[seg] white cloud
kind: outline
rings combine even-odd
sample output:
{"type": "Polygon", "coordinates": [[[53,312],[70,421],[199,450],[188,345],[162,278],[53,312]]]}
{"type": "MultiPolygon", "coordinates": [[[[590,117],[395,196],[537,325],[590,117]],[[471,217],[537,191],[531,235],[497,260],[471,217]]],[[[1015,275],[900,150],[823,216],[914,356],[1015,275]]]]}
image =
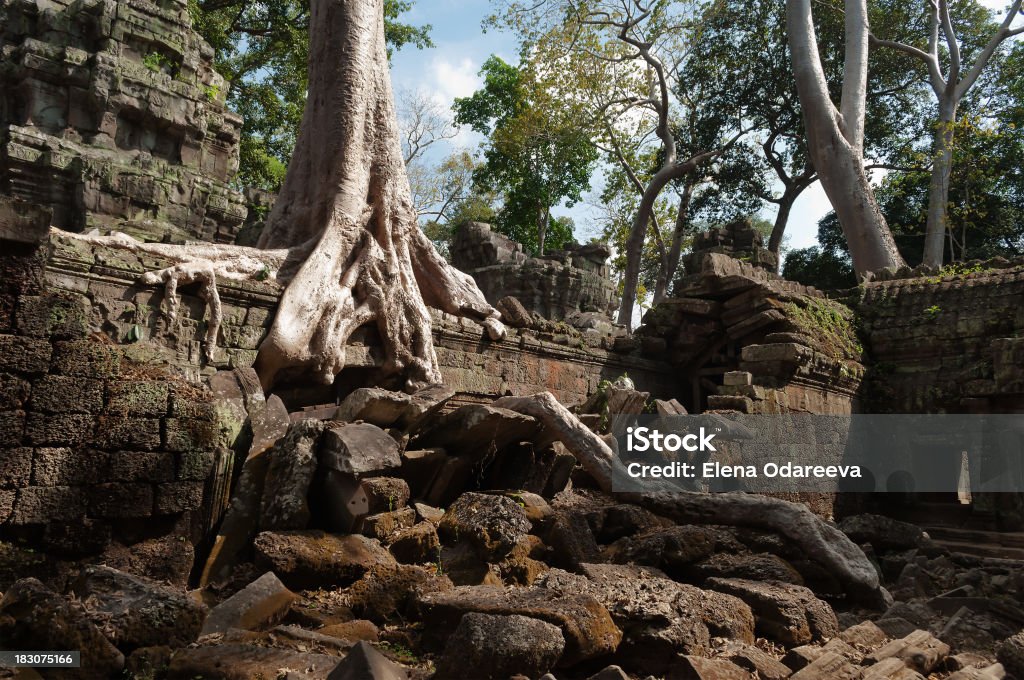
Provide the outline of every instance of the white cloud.
{"type": "Polygon", "coordinates": [[[478,89],[482,82],[478,74],[480,66],[467,57],[459,59],[452,59],[444,55],[435,55],[431,61],[428,72],[428,88],[432,97],[442,106],[450,107],[455,98],[469,96],[478,89]]]}

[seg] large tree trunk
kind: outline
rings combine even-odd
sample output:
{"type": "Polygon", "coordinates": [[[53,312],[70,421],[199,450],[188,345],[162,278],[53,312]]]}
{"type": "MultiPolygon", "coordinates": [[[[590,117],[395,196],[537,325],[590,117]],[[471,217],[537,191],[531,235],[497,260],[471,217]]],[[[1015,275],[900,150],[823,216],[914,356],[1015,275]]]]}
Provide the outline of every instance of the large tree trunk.
{"type": "Polygon", "coordinates": [[[947,210],[952,162],[953,146],[957,104],[951,96],[940,98],[939,115],[935,136],[935,145],[930,185],[923,263],[935,267],[942,266],[944,259],[945,238],[947,230],[947,210]]]}
{"type": "Polygon", "coordinates": [[[386,353],[382,377],[404,377],[407,390],[442,381],[432,341],[429,306],[479,321],[493,340],[505,336],[499,313],[487,302],[471,277],[450,267],[418,227],[400,145],[384,39],[383,0],[312,0],[308,97],[296,145],[282,189],[256,249],[198,243],[183,246],[141,243],[120,233],[108,237],[73,235],[68,236],[171,260],[172,266],[142,276],[143,283],[165,283],[169,317],[176,313],[178,284],[198,282],[210,309],[205,353],[213,357],[221,316],[217,279],[273,279],[286,285],[271,330],[261,346],[254,366],[268,391],[281,369],[297,368],[330,383],[345,364],[346,343],[353,331],[364,324],[375,323],[386,353]]]}
{"type": "Polygon", "coordinates": [[[294,153],[280,194],[259,241],[260,248],[293,247],[305,242],[310,252],[285,291],[269,335],[261,345],[255,366],[266,388],[284,367],[306,367],[328,383],[344,367],[346,340],[359,325],[375,322],[386,351],[385,374],[405,373],[410,387],[441,381],[433,346],[428,304],[458,315],[469,316],[486,323],[493,338],[502,335],[497,312],[487,303],[471,278],[447,265],[418,227],[402,156],[385,46],[382,0],[312,0],[311,7],[309,94],[294,153]]]}
{"type": "Polygon", "coordinates": [[[768,248],[771,252],[778,255],[792,209],[793,205],[807,184],[796,185],[794,184],[786,187],[782,197],[778,201],[778,210],[769,239],[768,248]]]}
{"type": "Polygon", "coordinates": [[[809,151],[820,181],[836,213],[848,243],[855,271],[859,274],[888,267],[897,267],[904,264],[876,201],[863,165],[863,141],[868,45],[866,0],[845,0],[846,43],[841,106],[837,109],[831,100],[821,64],[814,28],[810,0],[787,0],[787,29],[797,89],[804,116],[809,151]]]}

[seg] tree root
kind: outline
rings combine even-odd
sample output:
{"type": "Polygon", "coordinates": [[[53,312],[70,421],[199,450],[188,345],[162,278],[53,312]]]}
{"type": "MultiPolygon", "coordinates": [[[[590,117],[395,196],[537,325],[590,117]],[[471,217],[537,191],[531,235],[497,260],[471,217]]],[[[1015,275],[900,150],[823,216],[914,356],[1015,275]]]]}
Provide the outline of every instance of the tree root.
{"type": "Polygon", "coordinates": [[[95,233],[81,234],[66,232],[53,227],[53,233],[61,237],[89,244],[126,251],[138,255],[150,255],[174,262],[171,266],[143,274],[139,280],[146,285],[162,284],[164,288],[163,311],[169,323],[176,321],[179,307],[178,286],[199,282],[198,296],[207,302],[208,314],[204,354],[207,361],[212,360],[216,349],[219,332],[223,319],[222,307],[217,284],[218,278],[236,281],[255,281],[271,279],[284,283],[286,279],[282,272],[288,262],[303,252],[304,248],[270,250],[202,243],[189,243],[178,245],[142,242],[126,234],[115,232],[105,236],[95,233]]]}
{"type": "Polygon", "coordinates": [[[681,491],[666,484],[646,483],[641,485],[628,476],[611,447],[546,391],[532,396],[499,398],[492,405],[535,417],[573,454],[606,493],[624,492],[624,499],[638,504],[675,521],[755,527],[769,529],[787,537],[800,547],[806,555],[824,566],[842,582],[848,596],[870,606],[881,607],[891,602],[891,597],[880,584],[878,573],[860,548],[841,531],[818,518],[804,505],[770,497],[743,493],[704,493],[681,491]]]}

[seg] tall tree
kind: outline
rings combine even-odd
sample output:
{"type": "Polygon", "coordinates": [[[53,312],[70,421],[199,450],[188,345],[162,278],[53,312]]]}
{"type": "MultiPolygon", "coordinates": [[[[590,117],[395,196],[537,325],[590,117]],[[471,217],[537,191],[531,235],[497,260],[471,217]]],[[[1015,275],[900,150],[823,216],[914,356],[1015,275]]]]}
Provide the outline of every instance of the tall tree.
{"type": "MultiPolygon", "coordinates": [[[[675,137],[675,119],[685,113],[673,87],[687,46],[692,3],[669,0],[597,0],[588,3],[575,0],[546,0],[524,3],[510,0],[496,20],[512,26],[523,39],[523,52],[532,54],[560,77],[558,86],[563,98],[585,103],[601,129],[611,132],[605,142],[613,144],[612,134],[627,134],[638,143],[656,146],[658,166],[643,182],[643,190],[624,245],[625,257],[618,323],[631,324],[637,297],[644,250],[654,207],[663,190],[717,155],[730,143],[715,139],[715,146],[690,155],[682,152],[675,137]]],[[[641,168],[632,168],[626,173],[641,177],[641,168]]],[[[670,262],[666,252],[663,262],[670,262]]]]}
{"type": "MultiPolygon", "coordinates": [[[[929,0],[923,4],[927,19],[927,46],[923,48],[904,42],[870,37],[873,44],[898,50],[921,60],[927,66],[930,85],[937,102],[937,119],[935,124],[931,179],[923,262],[931,266],[939,266],[943,263],[948,221],[950,181],[954,152],[953,146],[958,108],[968,91],[973,87],[1004,41],[1024,32],[1024,25],[1014,27],[1013,23],[1021,12],[1022,0],[1014,0],[1001,23],[991,31],[990,36],[984,44],[975,46],[963,40],[964,24],[958,26],[950,6],[950,0],[929,0]],[[967,63],[973,56],[973,64],[967,63]]],[[[962,9],[964,14],[989,13],[973,1],[968,1],[962,9]]]]}
{"type": "Polygon", "coordinates": [[[381,338],[385,358],[379,379],[399,381],[410,390],[443,380],[434,349],[429,306],[479,321],[494,340],[505,336],[499,313],[489,305],[471,277],[449,266],[417,224],[403,158],[387,59],[383,0],[312,0],[310,18],[309,96],[284,183],[256,248],[197,243],[180,246],[141,243],[124,236],[76,236],[169,259],[174,265],[141,277],[148,284],[163,282],[173,316],[178,284],[196,282],[210,306],[207,351],[214,349],[222,313],[217,286],[218,279],[273,279],[285,285],[272,327],[259,348],[254,367],[268,391],[283,370],[298,371],[330,384],[346,364],[346,341],[357,328],[373,323],[381,338]]]}
{"type": "MultiPolygon", "coordinates": [[[[243,116],[238,183],[276,191],[280,187],[302,117],[308,87],[307,76],[310,28],[310,0],[268,0],[254,3],[247,0],[189,0],[189,9],[195,29],[213,47],[215,68],[230,83],[226,96],[228,105],[243,116]]],[[[413,6],[409,0],[385,0],[384,10],[388,54],[408,44],[422,48],[432,46],[429,36],[430,26],[415,26],[401,22],[400,17],[413,6]]]]}
{"type": "MultiPolygon", "coordinates": [[[[589,181],[597,155],[588,126],[583,124],[579,109],[570,102],[553,97],[547,83],[529,64],[514,66],[492,55],[484,64],[480,72],[484,79],[484,86],[470,97],[456,99],[454,106],[457,124],[466,125],[487,138],[484,144],[484,163],[476,174],[478,184],[488,190],[498,190],[504,195],[504,204],[499,215],[499,230],[520,241],[539,254],[543,254],[552,222],[551,209],[564,200],[570,205],[580,200],[583,192],[589,189],[589,181]]],[[[566,239],[563,230],[558,245],[566,239]]]]}
{"type": "Polygon", "coordinates": [[[786,26],[794,75],[804,120],[809,152],[820,181],[838,217],[848,241],[855,271],[859,274],[883,268],[901,266],[903,262],[888,226],[877,204],[865,167],[863,158],[867,85],[869,29],[866,0],[845,0],[844,29],[844,54],[840,102],[837,106],[831,97],[818,46],[810,0],[786,0],[786,26]]]}

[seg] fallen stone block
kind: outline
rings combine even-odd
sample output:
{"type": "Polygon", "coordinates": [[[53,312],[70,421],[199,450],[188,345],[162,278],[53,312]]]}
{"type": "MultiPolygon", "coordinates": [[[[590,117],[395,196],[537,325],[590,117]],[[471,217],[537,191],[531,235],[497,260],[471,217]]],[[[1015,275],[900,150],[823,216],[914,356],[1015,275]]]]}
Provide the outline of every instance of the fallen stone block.
{"type": "Polygon", "coordinates": [[[389,537],[387,544],[389,550],[398,562],[408,564],[419,564],[436,561],[440,547],[439,539],[435,525],[424,520],[407,529],[401,529],[389,537]]]}
{"type": "Polygon", "coordinates": [[[349,422],[362,421],[383,428],[392,427],[412,404],[412,396],[404,393],[390,391],[379,388],[368,387],[355,389],[340,404],[333,418],[334,421],[349,422]]]}
{"type": "Polygon", "coordinates": [[[422,503],[414,503],[413,506],[416,511],[419,518],[435,525],[439,524],[444,515],[445,511],[441,509],[422,503]]]}
{"type": "Polygon", "coordinates": [[[276,674],[277,669],[301,669],[301,678],[312,680],[325,680],[334,671],[341,661],[338,657],[324,654],[316,654],[245,644],[229,644],[187,648],[174,652],[165,676],[168,680],[194,680],[198,678],[216,678],[220,680],[264,680],[276,674]]]}
{"type": "Polygon", "coordinates": [[[730,661],[725,659],[707,658],[695,656],[681,656],[675,663],[672,677],[681,680],[750,680],[750,673],[730,661]]]}
{"type": "Polygon", "coordinates": [[[814,661],[790,676],[791,680],[859,680],[861,676],[860,668],[852,664],[841,655],[829,652],[825,652],[814,661]]]}
{"type": "Polygon", "coordinates": [[[207,614],[207,607],[187,595],[161,586],[151,581],[124,573],[106,566],[90,566],[83,569],[73,587],[74,591],[93,620],[116,646],[132,648],[164,645],[182,647],[194,642],[198,637],[207,614]]]}
{"type": "Polygon", "coordinates": [[[502,450],[510,444],[532,440],[540,429],[536,419],[505,409],[475,404],[461,407],[450,413],[437,418],[427,429],[416,437],[415,444],[417,448],[441,447],[451,455],[464,456],[477,460],[502,450]]]}
{"type": "Polygon", "coordinates": [[[755,675],[758,680],[783,680],[791,675],[793,671],[788,667],[756,646],[736,641],[730,641],[721,653],[722,657],[727,659],[739,667],[755,675]]]}
{"type": "Polygon", "coordinates": [[[452,590],[453,586],[448,576],[431,567],[395,564],[391,566],[375,567],[346,591],[347,604],[353,615],[370,620],[379,625],[389,623],[396,616],[415,618],[414,609],[419,599],[432,593],[439,593],[452,590]]]}
{"type": "Polygon", "coordinates": [[[401,465],[397,442],[381,428],[367,423],[355,423],[329,428],[324,434],[319,455],[321,466],[361,479],[367,477],[384,475],[390,471],[399,469],[401,465]]]}
{"type": "Polygon", "coordinates": [[[472,493],[465,493],[451,505],[439,524],[438,532],[442,540],[452,544],[465,540],[471,543],[482,559],[495,562],[508,554],[524,535],[530,531],[531,525],[522,507],[507,496],[472,493]]]}
{"type": "Polygon", "coordinates": [[[370,515],[362,518],[360,522],[360,533],[370,538],[384,541],[400,530],[411,528],[416,522],[416,512],[411,508],[403,508],[398,510],[370,515]]]}
{"type": "Polygon", "coordinates": [[[271,570],[288,588],[303,589],[349,585],[357,580],[374,567],[395,564],[394,557],[376,541],[360,535],[335,535],[316,530],[283,532],[263,532],[256,537],[254,545],[257,568],[271,570]]]}
{"type": "Polygon", "coordinates": [[[556,626],[538,619],[517,615],[494,615],[471,612],[464,615],[447,643],[445,650],[437,664],[436,680],[465,678],[469,674],[480,680],[506,680],[510,676],[518,674],[535,678],[553,667],[564,650],[565,642],[561,630],[556,626]]]}
{"type": "Polygon", "coordinates": [[[574,571],[578,570],[580,565],[586,563],[595,563],[601,561],[601,551],[586,520],[582,514],[572,511],[555,511],[543,535],[544,541],[552,548],[551,565],[574,571]]]}
{"type": "Polygon", "coordinates": [[[379,638],[379,629],[372,621],[360,619],[345,622],[330,624],[319,629],[317,632],[340,639],[350,641],[354,643],[363,640],[370,642],[377,642],[379,638]]]}
{"type": "Polygon", "coordinates": [[[269,453],[269,464],[263,488],[259,527],[265,530],[303,529],[307,526],[311,516],[308,500],[309,491],[317,466],[317,448],[325,426],[318,420],[303,420],[293,424],[284,438],[275,445],[269,453]]]}
{"type": "Polygon", "coordinates": [[[838,623],[835,614],[829,605],[816,597],[812,591],[805,587],[781,583],[769,583],[738,579],[726,579],[712,578],[707,581],[707,587],[738,597],[748,604],[753,612],[759,634],[787,645],[799,645],[815,640],[835,637],[838,633],[838,623]]]}
{"type": "Polygon", "coordinates": [[[391,477],[374,477],[361,480],[360,485],[367,498],[368,509],[371,514],[398,510],[405,507],[410,497],[410,487],[404,479],[391,477]]]}
{"type": "Polygon", "coordinates": [[[366,641],[361,641],[356,644],[330,675],[330,680],[409,680],[411,676],[409,670],[390,660],[366,641]]]}
{"type": "Polygon", "coordinates": [[[1001,663],[997,663],[981,667],[972,667],[964,668],[955,672],[948,676],[946,680],[1002,680],[1007,677],[1006,671],[1001,663]]]}
{"type": "Polygon", "coordinates": [[[862,680],[924,680],[924,676],[909,668],[899,659],[892,657],[878,662],[869,666],[863,670],[862,680]]]}
{"type": "Polygon", "coordinates": [[[251,630],[273,626],[282,619],[296,600],[298,596],[286,588],[273,572],[267,572],[244,588],[219,604],[211,610],[203,626],[201,634],[223,633],[232,628],[251,630]]]}
{"type": "Polygon", "coordinates": [[[446,636],[453,632],[464,615],[470,612],[505,615],[517,614],[541,620],[559,626],[567,644],[559,665],[568,666],[583,660],[599,657],[615,651],[622,639],[622,633],[613,621],[607,610],[593,597],[576,593],[560,592],[538,587],[504,589],[491,586],[459,586],[450,591],[428,594],[419,598],[418,603],[423,619],[433,635],[446,636]]]}
{"type": "Polygon", "coordinates": [[[937,667],[939,663],[949,655],[950,647],[927,631],[918,630],[900,639],[891,641],[869,654],[866,658],[866,662],[876,663],[889,658],[899,659],[909,667],[923,674],[927,674],[937,667]]]}
{"type": "Polygon", "coordinates": [[[675,658],[681,654],[708,655],[712,636],[736,639],[750,644],[754,643],[754,619],[749,608],[738,598],[682,584],[651,574],[646,568],[629,565],[580,565],[587,578],[552,568],[537,581],[538,585],[558,593],[575,593],[592,597],[605,607],[618,627],[626,633],[617,651],[618,657],[646,673],[662,675],[672,670],[675,658]]]}
{"type": "Polygon", "coordinates": [[[839,633],[839,637],[848,644],[863,651],[871,651],[889,641],[889,636],[872,621],[865,621],[848,628],[839,633]]]}
{"type": "Polygon", "coordinates": [[[34,578],[24,578],[11,585],[0,600],[0,639],[4,648],[37,651],[61,651],[76,650],[81,652],[81,668],[74,672],[76,677],[100,680],[116,676],[124,666],[125,658],[92,622],[79,604],[69,602],[34,578]]]}

